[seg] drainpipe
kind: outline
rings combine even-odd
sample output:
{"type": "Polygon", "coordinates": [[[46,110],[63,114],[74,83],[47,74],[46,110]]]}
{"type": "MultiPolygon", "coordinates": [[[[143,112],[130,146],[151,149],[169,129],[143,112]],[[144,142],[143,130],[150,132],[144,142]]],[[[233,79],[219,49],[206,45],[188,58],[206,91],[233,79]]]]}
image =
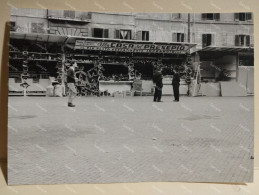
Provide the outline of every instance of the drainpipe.
{"type": "Polygon", "coordinates": [[[188,13],[188,43],[190,43],[190,13],[188,13]]]}

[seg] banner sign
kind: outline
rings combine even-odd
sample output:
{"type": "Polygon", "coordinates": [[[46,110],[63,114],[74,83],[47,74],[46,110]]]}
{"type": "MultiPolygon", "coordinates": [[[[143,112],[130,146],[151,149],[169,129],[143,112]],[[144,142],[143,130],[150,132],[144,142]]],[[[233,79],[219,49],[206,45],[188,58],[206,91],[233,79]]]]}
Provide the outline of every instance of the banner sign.
{"type": "Polygon", "coordinates": [[[157,53],[178,54],[185,54],[187,51],[189,47],[187,44],[159,44],[155,43],[153,44],[141,43],[137,43],[117,42],[108,42],[98,41],[80,40],[76,40],[75,47],[75,49],[84,50],[108,51],[123,52],[145,53],[157,53]]]}

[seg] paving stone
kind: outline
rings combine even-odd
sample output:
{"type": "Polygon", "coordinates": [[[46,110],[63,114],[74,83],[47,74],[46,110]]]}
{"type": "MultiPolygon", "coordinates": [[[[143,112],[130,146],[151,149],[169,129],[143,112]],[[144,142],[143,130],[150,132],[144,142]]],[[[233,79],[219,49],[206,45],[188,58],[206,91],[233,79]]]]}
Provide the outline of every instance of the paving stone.
{"type": "Polygon", "coordinates": [[[163,97],[163,103],[152,103],[152,96],[119,98],[105,97],[79,97],[75,99],[76,108],[67,108],[67,97],[9,97],[9,111],[8,164],[9,170],[8,181],[9,185],[24,184],[91,183],[132,182],[165,181],[214,182],[251,182],[253,178],[253,159],[249,159],[253,153],[254,115],[254,97],[181,97],[180,102],[176,103],[171,96],[163,97]]]}

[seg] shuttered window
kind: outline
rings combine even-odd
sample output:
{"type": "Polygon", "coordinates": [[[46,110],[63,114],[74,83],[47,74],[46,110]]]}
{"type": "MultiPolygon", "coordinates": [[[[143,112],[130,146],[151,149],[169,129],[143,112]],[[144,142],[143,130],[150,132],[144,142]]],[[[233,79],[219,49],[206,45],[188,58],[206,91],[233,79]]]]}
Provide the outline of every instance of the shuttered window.
{"type": "Polygon", "coordinates": [[[108,38],[109,36],[109,29],[95,28],[93,28],[92,32],[92,36],[98,38],[108,38]]]}
{"type": "Polygon", "coordinates": [[[214,34],[202,34],[202,47],[211,46],[209,45],[214,45],[214,34]]]}
{"type": "Polygon", "coordinates": [[[248,35],[235,35],[235,46],[250,46],[250,36],[248,35]]]}
{"type": "Polygon", "coordinates": [[[117,39],[125,39],[130,40],[131,38],[131,30],[117,30],[117,28],[114,32],[114,37],[117,39]]]}
{"type": "Polygon", "coordinates": [[[204,20],[215,20],[219,21],[220,19],[220,13],[202,13],[201,15],[201,19],[204,20]]]}
{"type": "Polygon", "coordinates": [[[145,41],[149,41],[149,31],[142,31],[142,40],[145,41]]]}
{"type": "Polygon", "coordinates": [[[187,41],[186,38],[187,38],[185,33],[173,33],[172,36],[172,42],[183,42],[187,41]]]}
{"type": "Polygon", "coordinates": [[[244,12],[240,13],[235,13],[234,16],[234,20],[237,21],[252,21],[252,13],[251,12],[245,13],[247,12],[244,12]]]}

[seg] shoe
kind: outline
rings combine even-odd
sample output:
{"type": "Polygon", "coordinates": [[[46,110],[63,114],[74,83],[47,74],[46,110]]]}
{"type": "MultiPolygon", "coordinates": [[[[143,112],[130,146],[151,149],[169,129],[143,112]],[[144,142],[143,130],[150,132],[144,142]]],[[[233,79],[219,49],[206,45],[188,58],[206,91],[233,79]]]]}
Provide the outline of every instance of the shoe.
{"type": "Polygon", "coordinates": [[[160,100],[158,101],[156,102],[164,102],[160,100]]]}
{"type": "Polygon", "coordinates": [[[175,102],[179,102],[179,100],[172,100],[175,102]]]}
{"type": "Polygon", "coordinates": [[[68,103],[68,107],[74,107],[76,106],[71,103],[68,103]]]}

